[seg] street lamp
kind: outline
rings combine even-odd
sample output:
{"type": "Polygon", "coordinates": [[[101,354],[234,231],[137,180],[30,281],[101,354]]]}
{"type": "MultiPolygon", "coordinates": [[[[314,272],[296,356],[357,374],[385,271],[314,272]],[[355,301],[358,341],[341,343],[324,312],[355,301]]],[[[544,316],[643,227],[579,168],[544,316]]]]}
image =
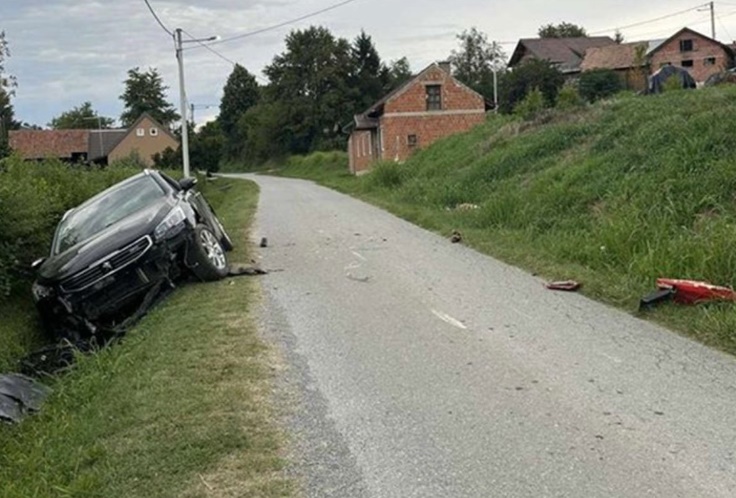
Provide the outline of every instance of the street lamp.
{"type": "Polygon", "coordinates": [[[178,62],[180,91],[180,110],[182,118],[182,150],[183,174],[185,178],[190,176],[189,153],[187,112],[185,87],[184,80],[183,51],[183,43],[200,43],[219,40],[219,36],[212,36],[208,38],[187,40],[182,40],[182,28],[177,28],[175,32],[176,52],[178,62]]]}

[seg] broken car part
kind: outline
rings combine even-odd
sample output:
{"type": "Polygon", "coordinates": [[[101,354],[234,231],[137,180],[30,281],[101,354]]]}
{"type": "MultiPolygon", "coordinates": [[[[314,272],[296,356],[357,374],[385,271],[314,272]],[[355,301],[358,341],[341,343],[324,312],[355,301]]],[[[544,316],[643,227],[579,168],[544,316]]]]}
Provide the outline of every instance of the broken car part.
{"type": "Polygon", "coordinates": [[[568,280],[566,281],[560,281],[550,282],[546,284],[546,288],[551,290],[570,291],[568,292],[576,291],[582,286],[579,282],[572,280],[568,280]]]}

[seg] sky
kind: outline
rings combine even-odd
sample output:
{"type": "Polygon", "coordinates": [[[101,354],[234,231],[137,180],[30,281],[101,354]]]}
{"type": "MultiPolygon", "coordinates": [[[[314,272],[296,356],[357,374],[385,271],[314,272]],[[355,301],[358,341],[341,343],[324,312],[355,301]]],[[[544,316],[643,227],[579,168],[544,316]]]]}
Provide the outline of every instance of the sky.
{"type": "MultiPolygon", "coordinates": [[[[328,28],[334,35],[352,40],[363,30],[372,37],[381,57],[388,61],[406,56],[415,72],[435,61],[444,60],[457,45],[456,34],[475,26],[492,40],[500,41],[509,56],[519,38],[535,37],[541,24],[571,22],[585,27],[590,34],[612,36],[618,27],[627,41],[661,39],[686,26],[710,35],[710,12],[697,10],[699,2],[684,0],[521,0],[501,2],[490,0],[354,0],[345,5],[302,21],[255,35],[211,46],[225,58],[240,63],[266,83],[261,70],[284,50],[284,37],[292,30],[318,25],[328,28]]],[[[63,112],[89,100],[100,114],[118,119],[124,107],[120,99],[128,69],[156,67],[166,83],[169,101],[179,107],[179,91],[177,65],[172,38],[159,26],[143,0],[0,0],[0,30],[4,30],[11,54],[6,64],[6,72],[15,76],[18,84],[13,102],[17,120],[44,126],[63,112]]],[[[171,30],[179,28],[199,39],[217,35],[224,39],[277,25],[337,4],[341,0],[149,0],[164,25],[171,30]]],[[[194,43],[187,43],[184,55],[187,101],[195,105],[195,121],[201,123],[216,117],[224,83],[233,68],[232,63],[194,43]]],[[[715,3],[717,39],[729,43],[736,38],[736,0],[715,3]]]]}

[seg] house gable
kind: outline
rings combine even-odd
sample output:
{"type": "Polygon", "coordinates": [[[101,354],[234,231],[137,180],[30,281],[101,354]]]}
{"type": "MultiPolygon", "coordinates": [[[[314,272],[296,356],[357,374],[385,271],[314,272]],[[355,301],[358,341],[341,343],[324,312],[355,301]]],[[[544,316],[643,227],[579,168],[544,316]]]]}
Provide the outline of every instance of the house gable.
{"type": "Polygon", "coordinates": [[[153,166],[153,156],[157,153],[161,153],[168,147],[176,149],[179,143],[175,136],[166,128],[148,114],[144,113],[128,130],[127,133],[111,151],[108,157],[108,161],[111,162],[133,155],[138,155],[143,162],[148,166],[153,166]]]}
{"type": "Polygon", "coordinates": [[[683,28],[653,49],[649,54],[652,70],[655,71],[666,65],[673,65],[685,68],[693,77],[696,81],[702,83],[710,76],[723,71],[733,66],[734,54],[730,47],[689,28],[683,28]]]}

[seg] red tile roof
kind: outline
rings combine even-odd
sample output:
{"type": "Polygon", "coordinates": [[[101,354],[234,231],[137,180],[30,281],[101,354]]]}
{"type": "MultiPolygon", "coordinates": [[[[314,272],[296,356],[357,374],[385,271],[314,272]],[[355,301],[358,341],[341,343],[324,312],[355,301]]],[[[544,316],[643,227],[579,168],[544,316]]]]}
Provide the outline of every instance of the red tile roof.
{"type": "Polygon", "coordinates": [[[71,158],[73,154],[87,154],[88,150],[89,130],[21,130],[9,132],[9,145],[25,159],[40,159],[52,157],[57,158],[71,158]]]}
{"type": "Polygon", "coordinates": [[[546,60],[555,65],[564,73],[575,72],[579,71],[581,63],[586,51],[592,48],[614,45],[615,41],[608,36],[598,37],[558,38],[547,38],[521,39],[508,63],[509,67],[513,67],[521,62],[526,55],[542,60],[546,60]]]}

